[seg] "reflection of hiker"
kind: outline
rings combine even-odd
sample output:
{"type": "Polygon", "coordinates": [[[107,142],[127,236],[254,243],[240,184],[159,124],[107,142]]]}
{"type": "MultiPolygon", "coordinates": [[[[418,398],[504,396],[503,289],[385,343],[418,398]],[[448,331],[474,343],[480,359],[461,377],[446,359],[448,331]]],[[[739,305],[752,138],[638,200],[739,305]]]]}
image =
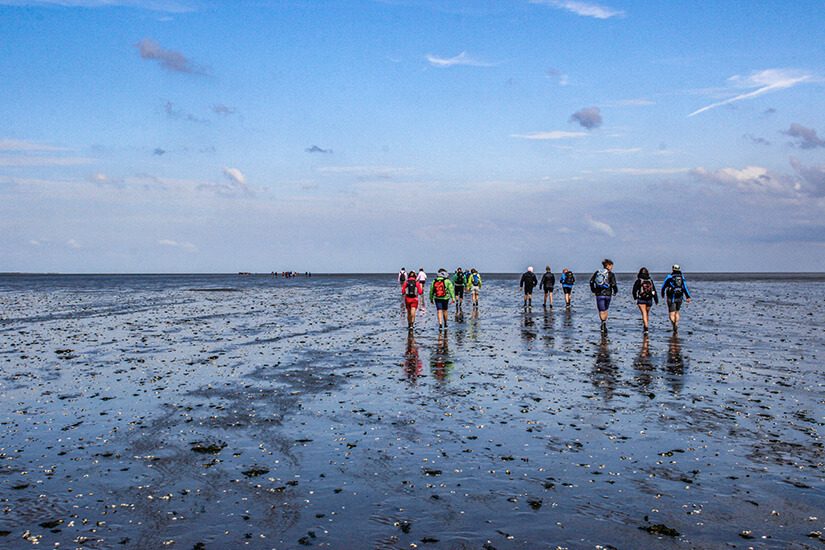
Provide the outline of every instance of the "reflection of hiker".
{"type": "Polygon", "coordinates": [[[680,310],[683,300],[690,303],[690,295],[683,275],[678,264],[674,264],[672,268],[672,273],[664,280],[661,292],[667,302],[670,320],[672,324],[673,332],[677,331],[680,318],[680,310]]]}
{"type": "Polygon", "coordinates": [[[419,297],[423,292],[423,287],[418,281],[414,270],[412,270],[409,277],[402,286],[402,291],[405,301],[405,305],[407,312],[408,328],[412,330],[416,315],[416,311],[419,305],[419,297]]]}
{"type": "Polygon", "coordinates": [[[455,299],[454,288],[452,283],[446,270],[442,268],[438,272],[437,276],[431,285],[429,295],[430,301],[435,303],[437,312],[437,317],[439,325],[439,329],[446,329],[447,325],[449,304],[455,299]]]}
{"type": "Polygon", "coordinates": [[[632,296],[636,301],[641,312],[643,324],[643,332],[648,333],[649,316],[649,312],[654,302],[658,305],[659,301],[654,284],[646,267],[642,267],[638,273],[637,277],[632,290],[632,296]]]}
{"type": "Polygon", "coordinates": [[[555,282],[555,276],[552,272],[550,267],[546,265],[546,270],[539,285],[539,290],[544,289],[544,306],[547,306],[548,296],[549,294],[550,302],[550,307],[553,308],[553,293],[555,282]]]}
{"type": "Polygon", "coordinates": [[[467,277],[466,287],[471,293],[474,308],[478,306],[478,302],[480,290],[482,284],[480,275],[475,268],[472,268],[470,272],[467,277]]]}
{"type": "Polygon", "coordinates": [[[405,353],[404,367],[405,375],[410,382],[415,382],[418,377],[421,373],[422,367],[422,363],[419,354],[418,348],[414,338],[414,332],[410,331],[407,338],[405,353]]]}
{"type": "Polygon", "coordinates": [[[448,333],[442,330],[438,335],[437,341],[431,357],[431,369],[434,377],[439,381],[444,381],[447,377],[454,364],[450,357],[448,342],[448,333]]]}
{"type": "Polygon", "coordinates": [[[523,289],[524,293],[524,307],[532,307],[532,290],[538,283],[537,278],[533,272],[533,268],[531,265],[521,277],[520,282],[520,289],[523,289]]]}
{"type": "Polygon", "coordinates": [[[560,282],[562,286],[564,294],[567,309],[571,306],[571,295],[573,286],[575,282],[575,278],[573,273],[566,268],[564,268],[562,276],[560,282]]]}
{"type": "Polygon", "coordinates": [[[601,333],[607,334],[607,327],[606,322],[608,318],[608,310],[612,296],[618,293],[615,276],[612,271],[613,263],[610,259],[606,259],[602,261],[603,268],[598,270],[591,276],[590,283],[591,292],[595,295],[597,307],[601,323],[601,333]]]}

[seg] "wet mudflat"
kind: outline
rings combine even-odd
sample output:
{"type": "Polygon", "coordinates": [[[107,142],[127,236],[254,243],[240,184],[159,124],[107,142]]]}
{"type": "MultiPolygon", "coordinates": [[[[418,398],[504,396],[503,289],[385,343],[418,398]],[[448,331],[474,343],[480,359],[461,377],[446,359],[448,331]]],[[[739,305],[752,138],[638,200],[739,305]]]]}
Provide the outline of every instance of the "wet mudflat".
{"type": "Polygon", "coordinates": [[[825,399],[823,277],[771,279],[687,275],[694,301],[685,308],[678,337],[670,334],[666,306],[653,307],[650,337],[643,337],[638,311],[629,296],[632,279],[619,277],[621,294],[611,305],[610,334],[602,339],[593,302],[582,283],[575,288],[573,309],[544,309],[535,296],[532,311],[523,311],[516,278],[485,278],[479,311],[468,307],[440,334],[430,305],[409,334],[393,277],[318,277],[287,280],[264,277],[0,277],[0,548],[304,548],[620,548],[825,548],[825,399]]]}

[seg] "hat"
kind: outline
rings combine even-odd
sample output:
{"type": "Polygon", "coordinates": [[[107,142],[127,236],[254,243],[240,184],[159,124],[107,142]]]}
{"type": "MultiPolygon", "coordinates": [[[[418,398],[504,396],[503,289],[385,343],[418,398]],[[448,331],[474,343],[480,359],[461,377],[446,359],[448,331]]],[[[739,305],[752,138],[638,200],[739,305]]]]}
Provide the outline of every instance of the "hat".
{"type": "Polygon", "coordinates": [[[444,269],[439,269],[438,274],[438,275],[442,277],[446,277],[448,276],[448,272],[444,269]]]}
{"type": "Polygon", "coordinates": [[[528,266],[528,272],[533,272],[533,268],[534,269],[531,265],[529,268],[528,266]]]}
{"type": "Polygon", "coordinates": [[[674,271],[678,271],[680,270],[680,266],[678,264],[674,264],[672,267],[673,272],[674,271]]]}

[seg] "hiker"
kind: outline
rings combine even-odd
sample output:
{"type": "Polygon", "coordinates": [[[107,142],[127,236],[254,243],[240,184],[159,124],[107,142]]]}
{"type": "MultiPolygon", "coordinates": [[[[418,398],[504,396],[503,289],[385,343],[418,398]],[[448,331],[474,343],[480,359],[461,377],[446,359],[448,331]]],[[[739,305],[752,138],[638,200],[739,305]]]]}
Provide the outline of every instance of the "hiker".
{"type": "Polygon", "coordinates": [[[618,293],[615,276],[612,271],[613,263],[611,259],[603,259],[602,264],[603,268],[595,271],[590,280],[590,288],[595,297],[601,323],[601,331],[603,335],[607,335],[607,328],[608,310],[612,296],[618,293]]]}
{"type": "Polygon", "coordinates": [[[560,280],[564,294],[567,309],[571,307],[571,299],[572,289],[575,282],[575,278],[573,273],[566,268],[564,268],[562,275],[561,280],[560,280]]]}
{"type": "Polygon", "coordinates": [[[546,270],[539,285],[539,290],[544,289],[544,306],[547,307],[548,295],[550,300],[550,307],[553,308],[553,293],[555,282],[555,276],[552,272],[550,266],[546,266],[546,270]]]}
{"type": "Polygon", "coordinates": [[[437,277],[433,281],[430,288],[429,297],[431,302],[435,303],[437,312],[437,317],[439,325],[439,330],[446,330],[447,326],[449,304],[455,299],[454,289],[452,281],[450,280],[448,272],[444,269],[439,269],[437,277]]]}
{"type": "Polygon", "coordinates": [[[643,324],[643,332],[647,334],[649,323],[649,312],[654,302],[658,305],[659,299],[654,284],[647,268],[642,267],[637,274],[637,278],[632,289],[632,296],[635,300],[641,312],[643,324]]]}
{"type": "Polygon", "coordinates": [[[414,325],[417,309],[419,306],[419,296],[423,294],[423,286],[418,281],[414,270],[412,270],[408,278],[402,286],[402,293],[404,297],[408,323],[408,329],[412,330],[414,325]]]}
{"type": "Polygon", "coordinates": [[[677,332],[680,318],[680,311],[683,301],[690,303],[690,295],[684,277],[678,264],[672,265],[672,273],[666,277],[662,285],[661,293],[666,299],[673,332],[677,332]]]}
{"type": "Polygon", "coordinates": [[[533,271],[534,267],[530,266],[524,274],[522,274],[520,281],[520,289],[523,289],[524,293],[524,307],[527,308],[532,306],[532,290],[538,283],[537,279],[533,271]]]}

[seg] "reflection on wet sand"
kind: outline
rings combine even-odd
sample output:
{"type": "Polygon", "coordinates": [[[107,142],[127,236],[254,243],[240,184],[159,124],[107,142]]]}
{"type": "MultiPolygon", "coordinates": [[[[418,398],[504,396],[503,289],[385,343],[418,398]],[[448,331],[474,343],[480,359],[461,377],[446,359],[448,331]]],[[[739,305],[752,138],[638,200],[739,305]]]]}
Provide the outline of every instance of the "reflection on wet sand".
{"type": "Polygon", "coordinates": [[[439,331],[436,345],[433,350],[430,361],[430,366],[433,376],[440,381],[446,381],[454,365],[449,349],[448,331],[439,331]]]}
{"type": "Polygon", "coordinates": [[[670,338],[667,354],[666,370],[669,375],[669,384],[673,393],[678,393],[684,388],[685,362],[681,347],[681,340],[677,333],[673,333],[670,338]]]}
{"type": "Polygon", "coordinates": [[[542,327],[545,331],[543,337],[544,342],[550,347],[552,347],[554,340],[553,324],[554,320],[553,315],[553,310],[545,307],[544,312],[543,319],[543,323],[542,327]]]}
{"type": "Polygon", "coordinates": [[[406,343],[404,366],[405,377],[412,383],[415,383],[421,374],[422,368],[422,364],[419,353],[413,330],[409,330],[406,343]]]}
{"type": "Polygon", "coordinates": [[[652,362],[652,354],[650,350],[648,333],[644,333],[641,347],[633,363],[633,367],[635,372],[635,384],[641,394],[649,394],[654,370],[654,366],[652,362]]]}
{"type": "Polygon", "coordinates": [[[535,331],[535,322],[532,315],[531,309],[524,308],[526,309],[522,315],[522,324],[521,337],[525,343],[532,343],[536,339],[537,335],[535,331]]]}
{"type": "Polygon", "coordinates": [[[615,365],[612,358],[608,337],[602,333],[600,342],[597,349],[596,358],[591,376],[592,383],[603,396],[607,400],[611,399],[615,393],[618,380],[618,370],[615,365]]]}

